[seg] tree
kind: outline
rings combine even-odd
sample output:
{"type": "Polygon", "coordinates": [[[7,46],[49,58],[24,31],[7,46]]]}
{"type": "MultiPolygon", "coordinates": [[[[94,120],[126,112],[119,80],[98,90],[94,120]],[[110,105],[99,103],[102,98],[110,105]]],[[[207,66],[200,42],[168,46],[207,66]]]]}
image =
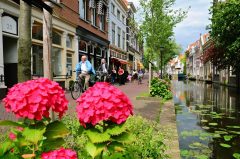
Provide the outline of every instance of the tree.
{"type": "MultiPolygon", "coordinates": [[[[171,9],[175,2],[175,0],[141,0],[141,5],[143,9],[143,13],[144,19],[142,24],[140,27],[140,29],[142,36],[141,36],[144,40],[147,48],[149,48],[149,59],[154,59],[154,57],[158,57],[158,62],[163,64],[165,60],[170,58],[173,52],[171,47],[175,42],[172,40],[174,35],[173,30],[176,24],[182,21],[186,14],[186,12],[181,10],[175,10],[171,9]],[[163,46],[164,50],[160,51],[163,46]],[[159,61],[159,59],[161,59],[164,61],[159,61]],[[159,58],[159,57],[163,57],[164,58],[159,58]]],[[[160,69],[164,68],[162,67],[164,66],[160,65],[160,69]]]]}
{"type": "Polygon", "coordinates": [[[31,47],[32,43],[31,36],[31,5],[22,0],[20,0],[20,8],[19,27],[19,39],[18,58],[18,82],[23,82],[31,79],[31,47]]]}
{"type": "Polygon", "coordinates": [[[229,0],[225,2],[215,2],[215,4],[212,8],[212,10],[211,10],[213,14],[211,19],[212,23],[210,26],[210,34],[212,39],[214,43],[215,50],[216,50],[212,59],[212,62],[216,65],[218,69],[225,69],[231,66],[235,69],[239,71],[240,67],[239,62],[240,64],[240,8],[240,1],[238,0],[229,0]]]}

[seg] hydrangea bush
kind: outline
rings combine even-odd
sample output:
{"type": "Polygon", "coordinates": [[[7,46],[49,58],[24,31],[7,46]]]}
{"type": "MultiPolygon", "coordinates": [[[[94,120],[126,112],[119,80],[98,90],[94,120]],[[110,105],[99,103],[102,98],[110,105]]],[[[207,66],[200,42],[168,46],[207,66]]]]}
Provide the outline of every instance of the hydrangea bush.
{"type": "Polygon", "coordinates": [[[112,157],[119,157],[124,150],[124,145],[130,142],[134,139],[131,133],[126,129],[125,122],[129,116],[133,114],[133,107],[129,99],[125,94],[115,87],[107,83],[101,82],[97,83],[91,88],[84,93],[77,101],[78,104],[76,109],[79,121],[81,125],[85,128],[84,131],[88,137],[89,141],[86,145],[87,152],[94,158],[98,156],[101,158],[105,156],[112,157]]]}
{"type": "MultiPolygon", "coordinates": [[[[58,83],[52,81],[45,78],[39,78],[41,79],[27,81],[27,82],[17,84],[10,89],[5,99],[3,99],[3,103],[7,112],[11,112],[14,113],[19,122],[7,121],[0,121],[0,126],[12,126],[9,136],[0,146],[0,158],[39,158],[43,152],[53,150],[60,147],[64,142],[64,137],[68,134],[68,130],[62,122],[58,120],[52,121],[49,116],[51,110],[56,113],[58,113],[60,119],[66,112],[68,108],[68,102],[66,98],[63,90],[58,83]]],[[[62,148],[60,152],[65,152],[62,148]]]]}

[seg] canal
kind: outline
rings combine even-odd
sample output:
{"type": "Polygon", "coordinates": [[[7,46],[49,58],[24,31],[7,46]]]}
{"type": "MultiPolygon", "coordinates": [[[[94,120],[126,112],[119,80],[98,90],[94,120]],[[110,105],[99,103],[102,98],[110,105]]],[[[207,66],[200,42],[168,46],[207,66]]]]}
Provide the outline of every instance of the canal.
{"type": "Polygon", "coordinates": [[[173,89],[177,123],[181,153],[182,159],[240,159],[240,97],[236,89],[212,84],[205,84],[205,83],[196,81],[192,82],[174,81],[172,91],[173,89]]]}

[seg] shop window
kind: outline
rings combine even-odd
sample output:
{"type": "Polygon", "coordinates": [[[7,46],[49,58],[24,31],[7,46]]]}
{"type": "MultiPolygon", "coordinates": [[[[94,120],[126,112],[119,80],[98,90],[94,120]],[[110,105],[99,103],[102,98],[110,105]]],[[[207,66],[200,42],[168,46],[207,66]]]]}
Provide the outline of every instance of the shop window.
{"type": "Polygon", "coordinates": [[[121,60],[121,54],[117,53],[117,58],[120,58],[121,60]]]}
{"type": "Polygon", "coordinates": [[[87,50],[87,46],[86,42],[81,40],[79,43],[79,49],[81,52],[85,52],[86,54],[87,50]]]}
{"type": "Polygon", "coordinates": [[[37,40],[41,40],[42,42],[43,38],[43,28],[41,23],[35,22],[34,23],[32,29],[32,38],[37,40]]]}
{"type": "Polygon", "coordinates": [[[68,76],[72,76],[72,54],[68,53],[67,56],[67,57],[66,61],[67,59],[66,63],[67,71],[68,76]]]}
{"type": "Polygon", "coordinates": [[[38,45],[33,45],[32,48],[32,59],[33,57],[32,69],[33,75],[42,76],[43,76],[43,47],[38,45]]]}
{"type": "Polygon", "coordinates": [[[66,38],[66,44],[67,48],[72,48],[73,36],[72,36],[68,34],[66,38]]]}
{"type": "Polygon", "coordinates": [[[88,53],[93,55],[94,54],[92,45],[90,43],[88,46],[88,53]]]}
{"type": "Polygon", "coordinates": [[[55,30],[53,30],[52,35],[52,43],[57,45],[61,45],[61,33],[55,30]]]}
{"type": "Polygon", "coordinates": [[[53,74],[56,75],[61,75],[62,69],[62,67],[61,62],[62,64],[61,57],[61,50],[62,49],[53,47],[52,52],[51,61],[52,59],[52,66],[53,74]]]}
{"type": "Polygon", "coordinates": [[[100,47],[95,47],[94,49],[94,53],[98,56],[102,56],[102,49],[101,51],[100,47]]]}

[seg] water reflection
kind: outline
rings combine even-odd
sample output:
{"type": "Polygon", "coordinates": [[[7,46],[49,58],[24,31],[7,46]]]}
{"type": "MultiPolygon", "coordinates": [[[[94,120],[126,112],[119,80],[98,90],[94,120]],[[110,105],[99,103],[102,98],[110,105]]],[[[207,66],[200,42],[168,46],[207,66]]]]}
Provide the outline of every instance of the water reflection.
{"type": "Polygon", "coordinates": [[[180,82],[174,81],[173,84],[174,100],[176,107],[178,127],[178,131],[180,139],[180,146],[182,153],[183,158],[208,158],[225,159],[229,159],[233,158],[233,153],[240,153],[240,144],[236,141],[240,141],[240,113],[239,109],[240,103],[240,97],[235,88],[230,88],[217,85],[206,84],[202,82],[180,82]]]}

